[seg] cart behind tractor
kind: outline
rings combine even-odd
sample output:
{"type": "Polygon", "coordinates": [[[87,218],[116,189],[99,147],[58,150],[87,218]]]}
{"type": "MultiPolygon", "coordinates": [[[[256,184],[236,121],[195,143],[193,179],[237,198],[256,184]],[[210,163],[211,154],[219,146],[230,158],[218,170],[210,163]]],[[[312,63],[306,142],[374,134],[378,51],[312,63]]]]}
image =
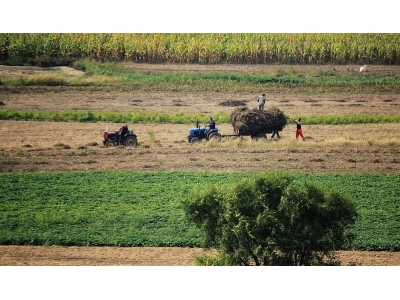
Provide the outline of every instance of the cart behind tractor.
{"type": "Polygon", "coordinates": [[[287,118],[281,110],[275,107],[270,107],[265,110],[261,111],[256,109],[238,108],[231,113],[230,119],[230,123],[233,127],[234,133],[237,136],[249,136],[254,139],[267,138],[267,134],[272,133],[271,139],[276,135],[280,139],[279,131],[282,131],[287,124],[287,118]]]}
{"type": "Polygon", "coordinates": [[[218,132],[218,128],[211,130],[207,130],[206,126],[200,128],[198,121],[196,123],[196,128],[189,129],[188,142],[191,143],[195,143],[204,140],[208,140],[215,139],[219,141],[225,137],[242,137],[249,136],[253,139],[266,139],[268,134],[272,134],[271,138],[275,137],[280,138],[280,133],[287,124],[287,118],[282,111],[275,107],[271,107],[263,111],[260,111],[256,109],[240,108],[237,109],[232,112],[230,118],[230,123],[233,127],[234,134],[221,134],[218,132]]]}

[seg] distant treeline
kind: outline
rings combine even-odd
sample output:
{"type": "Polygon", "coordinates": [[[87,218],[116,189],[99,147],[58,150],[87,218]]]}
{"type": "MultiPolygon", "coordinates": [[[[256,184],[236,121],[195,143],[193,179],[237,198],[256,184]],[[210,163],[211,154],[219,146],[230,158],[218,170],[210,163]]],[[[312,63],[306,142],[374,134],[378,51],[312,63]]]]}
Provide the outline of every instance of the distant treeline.
{"type": "Polygon", "coordinates": [[[40,65],[44,66],[50,62],[57,65],[67,64],[76,59],[88,58],[103,61],[132,61],[142,63],[189,63],[212,64],[224,63],[237,64],[269,64],[273,63],[286,64],[367,64],[400,65],[400,34],[394,33],[376,33],[372,34],[364,33],[352,34],[348,33],[332,34],[315,33],[293,34],[286,33],[250,34],[184,33],[108,34],[80,33],[0,33],[0,63],[13,65],[24,64],[40,65]]]}

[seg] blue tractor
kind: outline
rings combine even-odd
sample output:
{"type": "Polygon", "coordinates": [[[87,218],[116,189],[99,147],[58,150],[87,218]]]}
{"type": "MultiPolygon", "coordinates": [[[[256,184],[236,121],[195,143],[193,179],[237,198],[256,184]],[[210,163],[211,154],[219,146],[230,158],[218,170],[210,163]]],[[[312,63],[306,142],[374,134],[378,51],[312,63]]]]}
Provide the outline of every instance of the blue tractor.
{"type": "Polygon", "coordinates": [[[188,142],[191,143],[195,143],[199,142],[203,140],[214,140],[220,141],[221,139],[221,134],[217,131],[220,129],[216,128],[212,129],[207,129],[208,125],[203,126],[205,127],[200,127],[200,125],[198,121],[196,121],[196,128],[193,128],[189,129],[188,142]]]}

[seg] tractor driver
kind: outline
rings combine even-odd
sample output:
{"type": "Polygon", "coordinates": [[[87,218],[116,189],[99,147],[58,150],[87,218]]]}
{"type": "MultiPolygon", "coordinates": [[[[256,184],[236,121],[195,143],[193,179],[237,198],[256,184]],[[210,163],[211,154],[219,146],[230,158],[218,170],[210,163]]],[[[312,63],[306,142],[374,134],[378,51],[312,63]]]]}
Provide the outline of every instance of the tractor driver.
{"type": "Polygon", "coordinates": [[[122,141],[125,136],[127,135],[128,131],[128,126],[126,125],[122,126],[120,129],[119,144],[120,145],[122,145],[122,141]]]}
{"type": "Polygon", "coordinates": [[[215,122],[212,117],[210,117],[210,121],[209,125],[206,126],[209,127],[209,130],[215,129],[215,122]]]}

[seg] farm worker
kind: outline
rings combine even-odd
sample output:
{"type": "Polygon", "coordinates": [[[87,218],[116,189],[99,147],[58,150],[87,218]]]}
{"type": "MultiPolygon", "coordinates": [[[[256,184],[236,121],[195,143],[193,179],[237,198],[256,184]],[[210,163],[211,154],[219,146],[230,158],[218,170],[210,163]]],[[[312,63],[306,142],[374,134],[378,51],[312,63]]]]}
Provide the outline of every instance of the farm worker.
{"type": "Polygon", "coordinates": [[[215,129],[215,122],[211,116],[210,118],[210,122],[208,126],[209,128],[209,130],[214,129],[215,129]]]}
{"type": "Polygon", "coordinates": [[[367,66],[368,65],[365,65],[360,68],[360,72],[368,72],[369,70],[367,66]]]}
{"type": "Polygon", "coordinates": [[[126,135],[128,132],[128,127],[129,126],[125,125],[121,127],[120,130],[119,142],[120,146],[122,144],[122,140],[126,135]]]}
{"type": "Polygon", "coordinates": [[[296,140],[298,140],[298,137],[301,136],[304,142],[305,138],[302,131],[301,124],[301,118],[298,118],[298,119],[294,121],[297,123],[296,136],[296,140]]]}
{"type": "Polygon", "coordinates": [[[258,106],[259,111],[263,111],[264,109],[264,105],[266,100],[265,98],[265,94],[263,94],[257,98],[258,106]]]}

